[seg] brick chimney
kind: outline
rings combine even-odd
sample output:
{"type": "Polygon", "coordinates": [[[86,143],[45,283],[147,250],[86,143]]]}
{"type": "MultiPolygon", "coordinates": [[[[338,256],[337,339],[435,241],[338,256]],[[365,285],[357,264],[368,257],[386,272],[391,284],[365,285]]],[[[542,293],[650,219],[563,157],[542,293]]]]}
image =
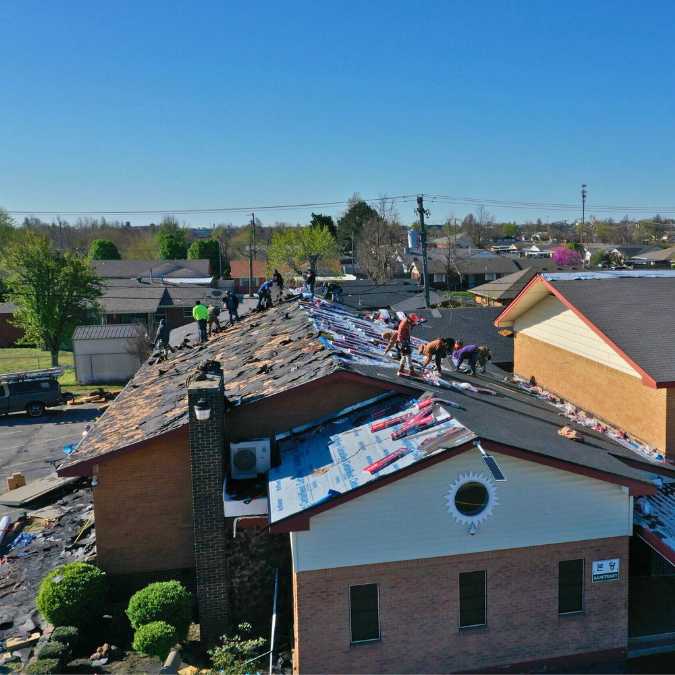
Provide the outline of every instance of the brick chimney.
{"type": "Polygon", "coordinates": [[[227,562],[227,544],[223,498],[224,465],[225,457],[224,421],[225,401],[222,370],[217,362],[206,362],[192,378],[188,385],[189,427],[189,444],[191,460],[193,525],[197,593],[202,643],[206,646],[213,646],[227,630],[230,614],[228,605],[229,589],[227,562]]]}

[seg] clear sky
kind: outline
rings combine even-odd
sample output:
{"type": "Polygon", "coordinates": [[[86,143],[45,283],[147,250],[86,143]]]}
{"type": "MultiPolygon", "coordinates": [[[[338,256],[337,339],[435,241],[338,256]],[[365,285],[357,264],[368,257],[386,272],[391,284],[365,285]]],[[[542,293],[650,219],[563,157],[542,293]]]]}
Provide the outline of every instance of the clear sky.
{"type": "MultiPolygon", "coordinates": [[[[0,128],[0,206],[10,210],[81,210],[182,209],[345,200],[355,191],[366,197],[423,193],[498,200],[577,203],[581,182],[589,184],[589,213],[595,204],[675,206],[675,2],[538,1],[498,2],[239,2],[43,1],[0,2],[0,80],[3,98],[0,128]]],[[[577,212],[490,208],[500,219],[576,217],[577,212]]],[[[246,214],[181,215],[191,225],[246,221],[246,214]]],[[[467,213],[472,207],[439,202],[431,204],[433,222],[467,213]]],[[[310,209],[259,213],[263,222],[307,220],[310,209]]],[[[398,207],[404,223],[414,219],[412,202],[398,207]]],[[[141,215],[128,218],[139,225],[157,218],[141,215]]]]}

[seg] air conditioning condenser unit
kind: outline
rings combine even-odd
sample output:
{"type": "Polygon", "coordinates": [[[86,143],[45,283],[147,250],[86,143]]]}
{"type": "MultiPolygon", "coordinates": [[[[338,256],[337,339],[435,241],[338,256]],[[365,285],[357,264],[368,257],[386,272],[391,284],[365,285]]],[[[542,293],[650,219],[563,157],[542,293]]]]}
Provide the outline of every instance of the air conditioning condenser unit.
{"type": "Polygon", "coordinates": [[[234,443],[230,443],[230,465],[231,475],[233,479],[251,479],[269,471],[271,463],[271,448],[269,439],[253,439],[253,440],[234,443]]]}

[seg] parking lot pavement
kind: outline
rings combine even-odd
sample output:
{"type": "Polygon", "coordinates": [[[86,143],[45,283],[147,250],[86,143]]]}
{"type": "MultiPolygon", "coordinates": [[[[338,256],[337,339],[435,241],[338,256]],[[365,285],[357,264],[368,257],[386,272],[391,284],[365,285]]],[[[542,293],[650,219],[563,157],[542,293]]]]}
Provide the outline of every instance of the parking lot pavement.
{"type": "MultiPolygon", "coordinates": [[[[83,405],[75,407],[64,406],[46,411],[44,416],[37,418],[30,418],[24,413],[15,413],[0,418],[0,494],[6,491],[6,477],[15,472],[22,472],[28,482],[49,474],[55,470],[49,460],[62,460],[65,456],[63,450],[64,445],[79,442],[86,425],[94,421],[99,414],[96,405],[83,405]]],[[[8,507],[0,506],[0,516],[11,511],[8,507]]]]}

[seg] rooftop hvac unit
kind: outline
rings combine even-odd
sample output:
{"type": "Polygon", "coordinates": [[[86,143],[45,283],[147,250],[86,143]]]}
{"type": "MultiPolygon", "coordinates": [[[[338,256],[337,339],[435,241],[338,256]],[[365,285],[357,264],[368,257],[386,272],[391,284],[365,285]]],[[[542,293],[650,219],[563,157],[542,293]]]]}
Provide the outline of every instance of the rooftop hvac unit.
{"type": "Polygon", "coordinates": [[[270,439],[254,439],[254,440],[230,444],[230,464],[231,474],[233,479],[249,479],[256,478],[258,474],[266,473],[270,468],[270,439]]]}

